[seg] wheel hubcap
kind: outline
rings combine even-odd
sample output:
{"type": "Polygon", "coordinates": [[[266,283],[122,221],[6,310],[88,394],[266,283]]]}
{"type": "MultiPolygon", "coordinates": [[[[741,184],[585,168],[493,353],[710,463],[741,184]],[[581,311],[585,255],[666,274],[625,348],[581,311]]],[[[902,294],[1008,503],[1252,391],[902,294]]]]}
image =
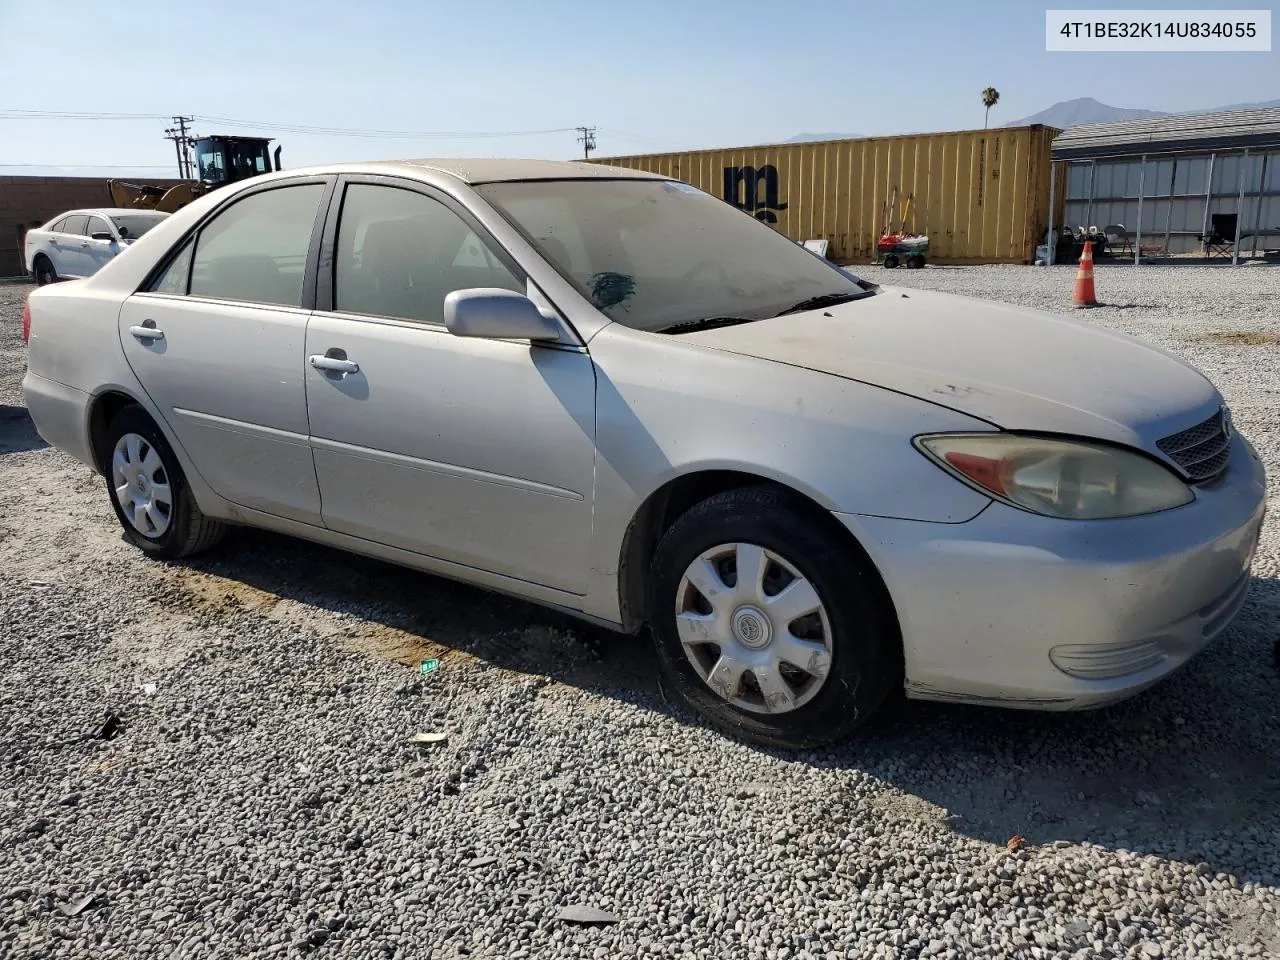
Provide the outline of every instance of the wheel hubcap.
{"type": "Polygon", "coordinates": [[[155,539],[163,536],[169,527],[172,515],[172,492],[166,470],[158,452],[144,436],[129,432],[121,437],[114,448],[112,460],[112,485],[115,498],[126,519],[135,530],[148,538],[155,539]]]}
{"type": "Polygon", "coordinates": [[[687,658],[703,681],[722,699],[741,709],[758,713],[786,713],[807,704],[823,686],[830,671],[832,652],[829,618],[815,587],[791,564],[778,554],[754,544],[734,543],[715,547],[699,555],[685,571],[677,592],[675,612],[678,633],[687,658]]]}

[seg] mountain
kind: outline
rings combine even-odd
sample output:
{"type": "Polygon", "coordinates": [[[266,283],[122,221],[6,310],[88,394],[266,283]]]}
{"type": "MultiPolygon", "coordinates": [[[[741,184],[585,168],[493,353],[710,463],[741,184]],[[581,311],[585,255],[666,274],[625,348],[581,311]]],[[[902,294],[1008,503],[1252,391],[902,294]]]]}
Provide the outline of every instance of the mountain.
{"type": "Polygon", "coordinates": [[[789,143],[797,143],[833,140],[856,139],[862,138],[862,135],[849,133],[800,133],[782,142],[789,143]]]}
{"type": "MultiPolygon", "coordinates": [[[[1113,107],[1091,98],[1080,98],[1057,103],[1046,109],[1027,117],[1008,123],[1003,126],[1023,126],[1033,124],[1041,124],[1062,129],[1081,124],[1101,123],[1150,118],[1174,115],[1166,111],[1155,111],[1146,109],[1113,107]]],[[[1180,115],[1199,115],[1242,110],[1280,107],[1280,100],[1242,103],[1195,111],[1185,111],[1180,115]]]]}
{"type": "Polygon", "coordinates": [[[1009,126],[1023,126],[1038,124],[1064,129],[1076,125],[1151,118],[1169,115],[1165,112],[1143,109],[1114,107],[1102,103],[1092,98],[1085,97],[1057,103],[1042,111],[1004,125],[1009,126]]]}
{"type": "Polygon", "coordinates": [[[1240,110],[1274,108],[1280,107],[1280,99],[1266,101],[1242,103],[1216,108],[1210,111],[1194,111],[1195,113],[1214,112],[1224,112],[1240,110]]]}

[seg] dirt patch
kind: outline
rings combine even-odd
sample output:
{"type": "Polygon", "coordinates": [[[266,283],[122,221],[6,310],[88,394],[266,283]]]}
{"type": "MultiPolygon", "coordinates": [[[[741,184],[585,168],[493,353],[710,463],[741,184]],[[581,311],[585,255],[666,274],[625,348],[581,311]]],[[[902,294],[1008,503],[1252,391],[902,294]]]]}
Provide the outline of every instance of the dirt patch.
{"type": "Polygon", "coordinates": [[[1206,333],[1195,338],[1198,342],[1210,343],[1227,346],[1280,346],[1280,333],[1266,331],[1245,330],[1241,331],[1221,331],[1206,333]]]}
{"type": "Polygon", "coordinates": [[[152,598],[166,604],[169,614],[186,613],[198,619],[232,617],[250,613],[296,627],[311,630],[348,648],[410,666],[417,666],[421,660],[433,658],[452,663],[470,662],[473,657],[412,632],[375,622],[359,621],[353,624],[349,618],[320,618],[312,608],[236,580],[189,568],[169,567],[153,585],[152,598]]]}

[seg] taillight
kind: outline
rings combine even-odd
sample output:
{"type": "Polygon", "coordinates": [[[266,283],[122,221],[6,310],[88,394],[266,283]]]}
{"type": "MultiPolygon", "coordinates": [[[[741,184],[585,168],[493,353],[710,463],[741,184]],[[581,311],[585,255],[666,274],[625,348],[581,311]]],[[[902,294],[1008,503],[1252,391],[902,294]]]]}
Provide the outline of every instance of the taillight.
{"type": "Polygon", "coordinates": [[[22,333],[24,344],[29,342],[31,323],[31,308],[30,310],[29,300],[24,303],[22,322],[22,333]]]}

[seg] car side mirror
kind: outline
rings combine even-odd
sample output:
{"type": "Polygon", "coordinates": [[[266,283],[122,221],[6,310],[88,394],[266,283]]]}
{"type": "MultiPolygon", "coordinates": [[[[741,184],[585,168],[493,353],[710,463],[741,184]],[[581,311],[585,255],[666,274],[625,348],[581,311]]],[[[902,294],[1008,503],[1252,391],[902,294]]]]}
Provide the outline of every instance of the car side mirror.
{"type": "Polygon", "coordinates": [[[91,239],[102,241],[112,241],[116,238],[111,233],[105,232],[99,232],[91,234],[91,239]]]}
{"type": "Polygon", "coordinates": [[[543,314],[532,300],[522,294],[499,288],[470,288],[452,291],[445,297],[444,306],[445,327],[455,336],[494,339],[527,339],[533,341],[557,341],[562,338],[558,323],[543,314]]]}

